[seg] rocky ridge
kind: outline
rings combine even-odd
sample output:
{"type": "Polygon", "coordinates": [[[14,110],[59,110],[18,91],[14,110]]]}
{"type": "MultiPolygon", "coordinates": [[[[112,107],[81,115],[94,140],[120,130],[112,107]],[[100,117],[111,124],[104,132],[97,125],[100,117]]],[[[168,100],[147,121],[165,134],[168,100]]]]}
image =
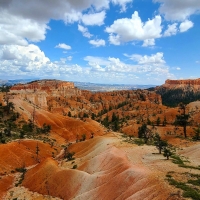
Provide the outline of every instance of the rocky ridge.
{"type": "Polygon", "coordinates": [[[126,104],[133,104],[139,101],[147,102],[150,104],[154,104],[161,105],[162,101],[161,97],[154,92],[149,91],[145,90],[127,90],[108,92],[92,92],[84,90],[80,90],[75,87],[73,83],[69,82],[54,80],[44,80],[40,81],[36,81],[26,84],[18,84],[10,88],[10,93],[22,100],[27,102],[32,105],[46,110],[51,112],[60,114],[66,116],[70,111],[70,116],[78,117],[80,118],[86,115],[90,117],[93,115],[97,116],[107,112],[110,110],[118,108],[126,104]]]}
{"type": "Polygon", "coordinates": [[[200,78],[196,79],[174,80],[167,79],[163,85],[159,86],[156,87],[156,90],[162,90],[163,88],[170,89],[181,89],[186,91],[187,90],[191,90],[195,92],[197,92],[200,88],[200,78]]]}
{"type": "Polygon", "coordinates": [[[182,86],[186,85],[195,86],[199,86],[200,88],[200,78],[196,79],[192,79],[174,80],[167,79],[165,82],[164,86],[176,86],[174,85],[179,86],[177,85],[182,86]]]}
{"type": "Polygon", "coordinates": [[[155,88],[156,93],[161,95],[163,101],[161,102],[165,105],[172,106],[177,106],[178,104],[178,103],[182,102],[187,104],[194,101],[200,100],[200,77],[199,79],[195,79],[179,80],[166,80],[164,84],[155,88]]]}
{"type": "Polygon", "coordinates": [[[13,95],[14,94],[20,95],[20,97],[33,103],[38,106],[44,108],[42,109],[47,109],[48,106],[47,99],[49,96],[54,97],[70,97],[74,95],[81,95],[81,91],[74,86],[74,84],[75,83],[56,80],[41,80],[39,81],[35,81],[25,84],[17,84],[11,87],[10,91],[13,95]]]}

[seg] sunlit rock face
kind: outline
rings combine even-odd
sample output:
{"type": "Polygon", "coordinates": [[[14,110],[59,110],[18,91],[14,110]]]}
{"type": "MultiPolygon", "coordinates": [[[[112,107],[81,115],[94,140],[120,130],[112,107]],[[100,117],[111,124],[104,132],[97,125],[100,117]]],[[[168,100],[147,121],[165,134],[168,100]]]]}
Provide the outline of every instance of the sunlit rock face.
{"type": "Polygon", "coordinates": [[[27,99],[29,101],[39,106],[44,109],[48,108],[47,107],[47,98],[50,97],[63,97],[67,98],[76,95],[81,95],[81,91],[79,89],[75,88],[74,84],[75,83],[56,80],[43,80],[39,81],[36,81],[25,84],[18,84],[13,86],[10,90],[11,93],[17,94],[21,96],[21,98],[27,99]]]}
{"type": "Polygon", "coordinates": [[[158,86],[154,89],[155,92],[161,95],[163,104],[169,106],[178,106],[179,103],[182,102],[186,104],[190,103],[191,102],[196,101],[200,99],[200,78],[196,79],[192,79],[178,80],[169,80],[169,79],[165,81],[165,84],[158,86]]]}
{"type": "Polygon", "coordinates": [[[164,82],[166,83],[160,86],[157,86],[155,89],[155,91],[158,91],[162,93],[163,91],[174,90],[179,89],[183,91],[183,92],[187,91],[188,92],[193,92],[194,94],[199,92],[200,88],[200,78],[196,79],[192,79],[178,80],[171,80],[169,79],[164,82]]]}
{"type": "Polygon", "coordinates": [[[169,80],[169,79],[165,81],[165,85],[164,83],[163,87],[176,88],[187,88],[185,87],[189,88],[188,87],[196,89],[200,89],[200,78],[196,79],[192,79],[178,80],[169,80]]]}

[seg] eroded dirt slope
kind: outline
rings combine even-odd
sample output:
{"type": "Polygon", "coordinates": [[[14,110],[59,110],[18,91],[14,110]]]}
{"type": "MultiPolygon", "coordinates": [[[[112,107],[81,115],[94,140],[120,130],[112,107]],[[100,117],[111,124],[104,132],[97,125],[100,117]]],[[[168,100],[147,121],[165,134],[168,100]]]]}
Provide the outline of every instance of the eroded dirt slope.
{"type": "MultiPolygon", "coordinates": [[[[38,126],[42,126],[45,123],[50,125],[53,133],[55,133],[68,140],[75,140],[77,136],[77,134],[80,138],[82,134],[86,134],[87,139],[88,138],[90,137],[92,133],[95,135],[100,135],[104,134],[104,128],[101,126],[96,122],[90,119],[87,119],[84,121],[70,117],[61,115],[57,113],[50,112],[40,108],[35,108],[34,113],[35,122],[38,126]]],[[[14,102],[16,111],[20,113],[20,116],[24,118],[25,120],[32,119],[33,111],[33,105],[17,97],[11,100],[14,102]]]]}
{"type": "MultiPolygon", "coordinates": [[[[26,174],[23,182],[23,186],[28,188],[33,191],[46,195],[49,194],[64,199],[137,199],[163,199],[167,198],[172,190],[164,180],[163,173],[158,172],[158,174],[147,165],[147,162],[141,161],[143,157],[151,152],[145,148],[139,157],[135,156],[139,150],[137,146],[131,146],[127,143],[123,143],[121,139],[115,136],[109,135],[111,136],[98,137],[85,142],[75,144],[70,147],[70,151],[76,152],[74,161],[67,162],[63,161],[58,162],[50,158],[47,159],[35,167],[29,170],[26,174]],[[75,163],[79,167],[76,169],[71,169],[75,163]],[[160,178],[159,175],[163,175],[160,178]]],[[[163,159],[155,158],[160,162],[164,162],[163,159]]]]}
{"type": "MultiPolygon", "coordinates": [[[[35,162],[31,155],[35,155],[35,153],[29,155],[29,151],[35,149],[35,143],[28,141],[24,141],[20,144],[11,143],[5,146],[13,144],[16,150],[21,145],[25,146],[21,151],[27,151],[27,157],[21,155],[21,159],[30,160],[26,163],[27,169],[22,184],[15,187],[16,182],[18,181],[16,173],[7,172],[7,174],[2,174],[2,178],[0,184],[4,186],[1,190],[1,195],[4,194],[4,199],[13,198],[17,198],[20,194],[20,198],[31,199],[47,199],[51,197],[62,199],[74,199],[89,200],[101,199],[110,200],[115,199],[122,200],[126,199],[135,200],[145,199],[149,200],[171,199],[183,199],[177,189],[169,185],[166,179],[166,174],[170,171],[179,174],[189,173],[199,174],[199,170],[193,169],[182,168],[163,157],[154,146],[139,146],[129,143],[123,138],[121,134],[114,132],[110,132],[103,136],[98,136],[89,140],[72,144],[68,149],[69,152],[75,152],[74,160],[68,161],[62,157],[63,149],[55,159],[47,152],[53,150],[46,144],[40,145],[42,158],[40,163],[35,162]]],[[[198,164],[199,157],[198,153],[199,149],[199,144],[192,144],[191,142],[189,146],[185,145],[179,152],[180,155],[187,156],[191,163],[195,158],[198,164]]],[[[10,170],[22,165],[23,161],[20,161],[18,166],[14,161],[10,170]]]]}

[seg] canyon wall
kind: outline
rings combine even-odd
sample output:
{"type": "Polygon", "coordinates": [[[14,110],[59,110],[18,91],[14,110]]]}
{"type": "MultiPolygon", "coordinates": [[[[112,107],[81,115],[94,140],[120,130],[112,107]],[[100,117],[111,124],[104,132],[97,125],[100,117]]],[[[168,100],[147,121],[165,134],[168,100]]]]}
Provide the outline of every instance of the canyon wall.
{"type": "Polygon", "coordinates": [[[160,87],[175,88],[190,88],[198,90],[200,89],[200,78],[196,79],[192,79],[178,80],[172,80],[168,79],[164,82],[166,83],[160,87]]]}
{"type": "Polygon", "coordinates": [[[17,95],[18,95],[23,99],[44,109],[47,109],[47,98],[52,97],[58,97],[69,98],[75,95],[81,95],[81,91],[74,86],[74,84],[75,83],[56,80],[42,80],[38,81],[34,81],[26,84],[18,84],[11,87],[10,92],[11,93],[17,95]]]}
{"type": "Polygon", "coordinates": [[[164,84],[155,88],[156,93],[160,94],[162,97],[162,102],[164,105],[171,106],[176,106],[181,102],[187,104],[194,101],[200,100],[200,78],[196,79],[192,79],[180,80],[166,80],[164,84]]]}

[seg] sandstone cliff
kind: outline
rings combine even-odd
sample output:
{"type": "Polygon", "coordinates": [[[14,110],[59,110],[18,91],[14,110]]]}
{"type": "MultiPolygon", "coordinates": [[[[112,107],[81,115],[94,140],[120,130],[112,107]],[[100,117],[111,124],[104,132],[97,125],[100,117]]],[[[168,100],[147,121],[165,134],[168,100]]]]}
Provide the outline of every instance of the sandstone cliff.
{"type": "Polygon", "coordinates": [[[199,86],[200,88],[200,78],[196,79],[192,79],[178,80],[172,80],[168,79],[166,80],[164,85],[167,86],[180,86],[178,87],[182,86],[186,86],[184,85],[189,86],[187,85],[194,86],[199,86]]]}
{"type": "Polygon", "coordinates": [[[194,101],[200,100],[200,77],[199,79],[195,79],[177,80],[166,80],[164,84],[155,88],[155,91],[162,96],[163,103],[164,105],[173,106],[177,106],[178,104],[178,103],[182,102],[187,104],[194,101]]]}
{"type": "Polygon", "coordinates": [[[48,106],[47,102],[47,98],[50,97],[61,97],[68,98],[74,95],[81,95],[81,91],[75,87],[74,88],[74,84],[75,83],[56,80],[43,80],[39,81],[35,81],[25,84],[18,84],[11,87],[10,91],[12,94],[16,94],[20,95],[20,97],[46,110],[48,106]]]}

